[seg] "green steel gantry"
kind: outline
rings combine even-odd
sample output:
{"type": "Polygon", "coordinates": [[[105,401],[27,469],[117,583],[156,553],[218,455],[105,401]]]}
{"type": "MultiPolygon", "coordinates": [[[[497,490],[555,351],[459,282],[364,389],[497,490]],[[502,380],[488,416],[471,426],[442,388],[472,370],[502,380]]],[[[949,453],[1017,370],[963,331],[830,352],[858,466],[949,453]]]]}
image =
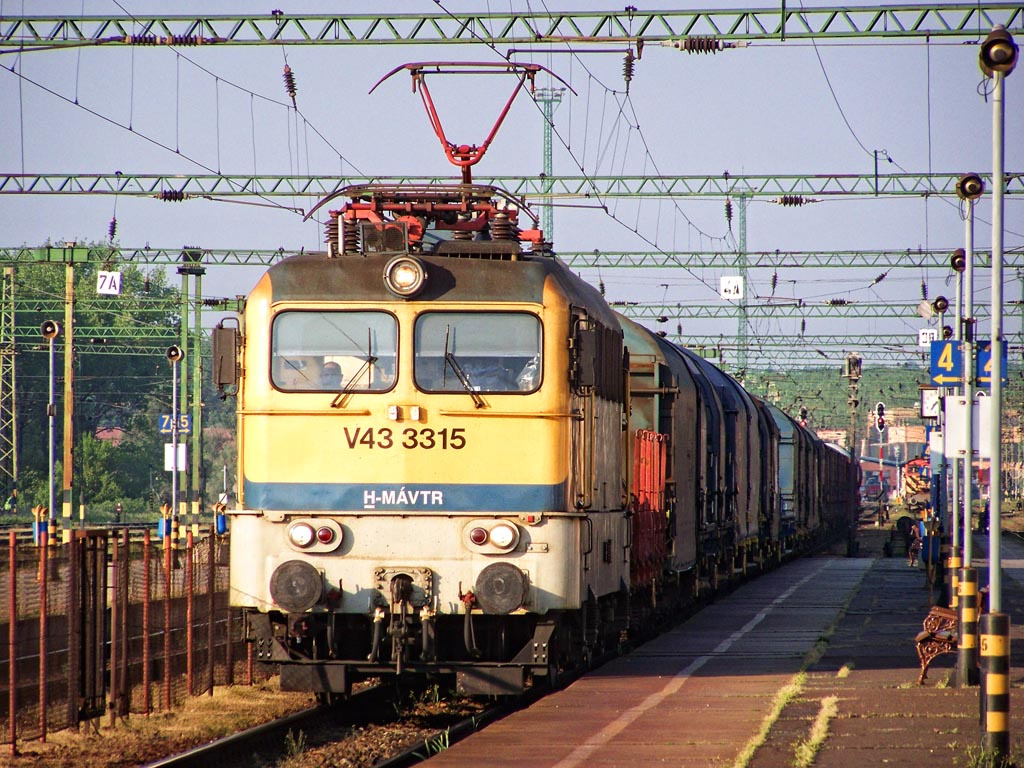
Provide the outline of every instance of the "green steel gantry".
{"type": "MultiPolygon", "coordinates": [[[[781,206],[814,203],[807,197],[884,196],[956,196],[955,186],[963,172],[936,172],[869,175],[843,173],[825,174],[744,174],[657,176],[476,176],[475,183],[500,187],[514,196],[547,200],[568,199],[591,199],[625,197],[637,198],[707,197],[723,199],[743,194],[759,198],[774,198],[781,206]]],[[[209,197],[323,197],[351,184],[411,184],[420,185],[460,183],[461,177],[441,175],[377,176],[340,176],[93,173],[40,174],[0,173],[0,195],[27,194],[39,195],[104,194],[147,196],[170,202],[209,197]]],[[[1010,171],[1005,174],[1005,195],[1024,195],[1024,171],[1010,171]]],[[[991,185],[991,174],[981,176],[987,185],[991,185]]]]}
{"type": "Polygon", "coordinates": [[[321,15],[284,13],[229,15],[18,16],[0,18],[0,43],[21,48],[91,45],[257,45],[476,44],[504,45],[631,42],[662,43],[685,49],[685,39],[703,38],[726,42],[761,42],[831,38],[942,38],[981,39],[996,23],[1016,32],[1024,21],[1024,6],[1018,3],[938,3],[792,8],[783,3],[778,8],[644,11],[628,5],[621,11],[450,12],[443,7],[425,13],[398,13],[378,9],[378,13],[321,15]]]}
{"type": "MultiPolygon", "coordinates": [[[[788,268],[869,268],[873,269],[910,268],[916,269],[949,268],[950,249],[904,249],[829,251],[752,251],[744,253],[748,269],[788,268]]],[[[741,256],[734,251],[595,251],[556,251],[557,256],[573,268],[663,268],[716,269],[739,268],[741,256]]],[[[177,266],[181,263],[183,248],[104,246],[83,247],[84,258],[95,263],[131,262],[140,264],[177,266]]],[[[200,262],[206,266],[221,265],[268,266],[293,252],[283,249],[239,249],[198,249],[200,262]]],[[[53,257],[53,251],[61,248],[0,246],[0,265],[60,260],[53,257]]],[[[1004,266],[1024,268],[1024,251],[1011,251],[1004,254],[1004,266]]],[[[991,252],[986,249],[974,251],[975,267],[988,268],[991,264],[991,252]]]]}

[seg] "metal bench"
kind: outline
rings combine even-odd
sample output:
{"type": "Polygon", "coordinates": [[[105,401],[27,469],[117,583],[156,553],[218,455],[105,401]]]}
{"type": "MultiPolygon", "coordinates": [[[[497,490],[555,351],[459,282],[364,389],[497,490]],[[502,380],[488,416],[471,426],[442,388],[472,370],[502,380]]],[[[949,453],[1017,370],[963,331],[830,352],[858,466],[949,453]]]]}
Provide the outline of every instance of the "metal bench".
{"type": "Polygon", "coordinates": [[[923,684],[927,674],[928,667],[936,657],[944,653],[951,653],[957,651],[959,624],[957,611],[949,608],[938,606],[933,606],[923,621],[923,631],[916,636],[915,643],[921,667],[921,671],[918,681],[919,685],[923,684]]]}

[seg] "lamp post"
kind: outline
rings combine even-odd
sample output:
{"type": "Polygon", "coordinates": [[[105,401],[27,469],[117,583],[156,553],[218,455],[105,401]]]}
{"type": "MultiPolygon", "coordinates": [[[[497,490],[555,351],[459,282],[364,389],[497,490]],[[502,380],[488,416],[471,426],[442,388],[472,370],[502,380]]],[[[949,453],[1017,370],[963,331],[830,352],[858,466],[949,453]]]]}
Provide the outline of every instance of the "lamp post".
{"type": "Polygon", "coordinates": [[[1009,616],[1001,612],[1002,577],[1000,560],[1002,488],[1001,445],[1002,379],[1003,375],[1002,354],[1004,343],[1002,336],[1003,214],[1004,79],[1013,71],[1018,57],[1018,47],[1006,29],[1000,25],[993,28],[981,46],[978,61],[982,72],[992,80],[993,106],[992,271],[991,348],[991,434],[990,439],[989,612],[982,617],[979,629],[984,682],[982,696],[985,730],[985,747],[996,764],[1003,764],[1009,757],[1009,616]]]}
{"type": "MultiPolygon", "coordinates": [[[[945,410],[943,406],[939,411],[940,443],[938,467],[933,466],[931,497],[932,507],[932,515],[938,520],[944,520],[946,505],[946,491],[947,487],[946,474],[947,470],[946,455],[946,445],[945,410]]],[[[932,303],[932,310],[939,315],[939,328],[944,339],[949,338],[946,334],[945,314],[949,307],[949,301],[945,296],[939,295],[932,303]]],[[[941,403],[945,398],[945,387],[939,390],[941,403]]]]}
{"type": "Polygon", "coordinates": [[[171,517],[172,521],[170,534],[173,548],[176,543],[178,525],[180,521],[179,508],[179,473],[178,450],[178,383],[179,363],[184,359],[184,351],[178,345],[172,345],[166,349],[166,356],[172,366],[172,402],[171,425],[171,469],[172,481],[171,504],[171,517]]]}
{"type": "MultiPolygon", "coordinates": [[[[61,325],[55,321],[47,320],[41,324],[41,333],[48,342],[48,396],[47,405],[48,427],[48,526],[52,529],[55,525],[56,516],[55,499],[55,420],[56,414],[54,398],[55,388],[55,339],[61,334],[61,325]]],[[[55,531],[49,530],[49,536],[53,535],[55,531]]]]}
{"type": "MultiPolygon", "coordinates": [[[[967,450],[967,463],[962,462],[958,454],[953,455],[952,470],[953,496],[949,518],[951,530],[951,546],[947,566],[950,582],[950,607],[958,610],[958,572],[963,565],[962,554],[960,516],[962,493],[962,478],[969,486],[971,469],[970,450],[967,450]]],[[[961,248],[956,250],[951,256],[950,267],[956,274],[956,320],[953,330],[955,340],[961,344],[961,350],[964,343],[963,322],[963,273],[966,267],[966,259],[965,250],[961,248]]],[[[945,448],[950,449],[948,442],[945,448]]]]}
{"type": "Polygon", "coordinates": [[[960,178],[956,186],[957,194],[966,203],[965,230],[965,247],[960,260],[958,251],[951,256],[951,265],[955,271],[961,265],[964,276],[964,309],[962,317],[958,318],[963,346],[963,394],[965,405],[964,435],[965,439],[963,513],[963,549],[962,568],[958,574],[957,597],[960,632],[958,647],[957,678],[960,686],[976,685],[978,681],[978,646],[977,642],[978,602],[978,583],[977,572],[973,565],[973,544],[972,525],[974,440],[973,429],[974,377],[975,373],[974,350],[975,331],[973,278],[974,270],[974,207],[984,190],[984,185],[979,175],[971,173],[960,178]]]}

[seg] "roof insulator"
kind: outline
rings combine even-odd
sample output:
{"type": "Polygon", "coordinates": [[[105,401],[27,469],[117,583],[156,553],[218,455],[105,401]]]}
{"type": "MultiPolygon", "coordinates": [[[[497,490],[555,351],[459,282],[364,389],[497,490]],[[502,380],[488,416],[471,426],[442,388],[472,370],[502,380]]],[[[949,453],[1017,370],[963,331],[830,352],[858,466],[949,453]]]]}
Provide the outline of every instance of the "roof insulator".
{"type": "Polygon", "coordinates": [[[156,197],[161,200],[167,202],[180,202],[189,197],[186,193],[180,190],[161,190],[156,197]]]}

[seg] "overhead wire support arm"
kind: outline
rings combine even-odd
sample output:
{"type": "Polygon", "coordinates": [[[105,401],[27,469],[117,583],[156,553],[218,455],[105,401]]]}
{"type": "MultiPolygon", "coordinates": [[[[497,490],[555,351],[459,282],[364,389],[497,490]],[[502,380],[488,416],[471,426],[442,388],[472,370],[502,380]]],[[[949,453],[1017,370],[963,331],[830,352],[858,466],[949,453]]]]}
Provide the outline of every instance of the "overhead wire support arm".
{"type": "MultiPolygon", "coordinates": [[[[172,189],[187,201],[193,198],[233,197],[326,196],[343,187],[369,184],[428,185],[459,183],[450,176],[343,177],[331,175],[246,175],[110,173],[25,174],[0,172],[0,195],[21,194],[112,194],[163,199],[162,190],[172,189]]],[[[756,198],[778,198],[790,195],[813,195],[833,199],[846,196],[876,196],[876,178],[872,175],[846,174],[780,175],[731,174],[718,176],[677,175],[649,176],[490,176],[476,183],[499,187],[516,196],[545,199],[592,199],[596,192],[603,197],[709,197],[722,198],[742,191],[756,198]]],[[[954,196],[961,173],[895,173],[879,177],[878,194],[886,196],[954,196]]],[[[1024,172],[1005,173],[1005,195],[1024,196],[1024,172]]],[[[991,183],[990,175],[982,175],[987,185],[991,183]]]]}
{"type": "Polygon", "coordinates": [[[694,35],[734,41],[783,42],[787,40],[838,38],[927,38],[980,39],[979,31],[1001,24],[1013,34],[1024,30],[1024,6],[1018,3],[935,3],[916,5],[897,4],[808,8],[772,8],[641,11],[631,8],[622,11],[540,12],[450,12],[442,9],[426,13],[394,13],[327,15],[295,14],[234,15],[36,16],[6,16],[0,20],[0,45],[12,46],[6,53],[34,48],[97,45],[184,44],[191,40],[227,44],[258,45],[482,44],[498,45],[632,42],[642,38],[649,43],[678,40],[694,35]]]}

